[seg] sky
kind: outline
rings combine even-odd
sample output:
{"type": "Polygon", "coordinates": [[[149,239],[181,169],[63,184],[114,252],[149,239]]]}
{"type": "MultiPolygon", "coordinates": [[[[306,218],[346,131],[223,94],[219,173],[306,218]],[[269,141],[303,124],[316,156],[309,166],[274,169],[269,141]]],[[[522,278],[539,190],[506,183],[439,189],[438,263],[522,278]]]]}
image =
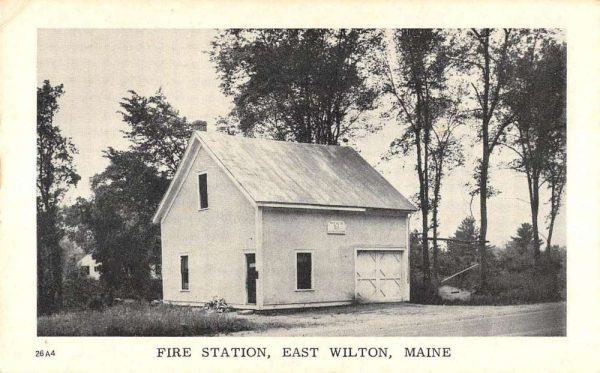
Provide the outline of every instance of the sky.
{"type": "MultiPolygon", "coordinates": [[[[190,120],[206,120],[210,131],[215,130],[216,119],[227,114],[232,108],[231,99],[223,95],[219,88],[219,79],[209,57],[210,43],[216,34],[216,30],[198,29],[39,29],[38,34],[38,87],[47,78],[52,85],[63,84],[65,93],[59,101],[60,109],[54,121],[77,147],[79,152],[74,158],[76,168],[82,178],[77,187],[70,190],[65,198],[65,203],[72,203],[77,196],[90,197],[89,177],[104,170],[108,163],[101,153],[110,146],[119,149],[126,149],[128,145],[121,132],[126,129],[118,112],[121,98],[129,96],[128,91],[133,90],[142,95],[153,95],[160,87],[171,104],[190,120]]],[[[492,157],[491,184],[502,193],[488,200],[488,241],[499,246],[504,245],[516,231],[519,225],[530,220],[526,177],[505,167],[512,156],[508,150],[495,151],[492,157]]],[[[382,163],[381,156],[401,129],[397,124],[389,123],[377,132],[352,140],[353,144],[366,160],[370,163],[403,194],[410,198],[418,192],[418,183],[412,155],[382,163]]],[[[472,214],[478,221],[478,198],[472,201],[464,185],[472,179],[474,158],[480,153],[480,146],[468,137],[464,142],[467,163],[453,172],[444,180],[440,210],[440,237],[450,237],[464,218],[472,214]]],[[[566,245],[566,221],[563,207],[557,219],[553,236],[553,244],[566,245]]],[[[544,227],[548,206],[542,205],[540,216],[540,226],[544,227]]],[[[411,219],[411,228],[419,227],[419,219],[416,213],[411,219]]],[[[378,120],[378,115],[370,115],[371,120],[378,120]]],[[[547,200],[545,190],[541,200],[547,200]]],[[[546,233],[545,229],[541,231],[543,239],[546,233]]],[[[463,131],[475,131],[472,127],[463,131]]]]}

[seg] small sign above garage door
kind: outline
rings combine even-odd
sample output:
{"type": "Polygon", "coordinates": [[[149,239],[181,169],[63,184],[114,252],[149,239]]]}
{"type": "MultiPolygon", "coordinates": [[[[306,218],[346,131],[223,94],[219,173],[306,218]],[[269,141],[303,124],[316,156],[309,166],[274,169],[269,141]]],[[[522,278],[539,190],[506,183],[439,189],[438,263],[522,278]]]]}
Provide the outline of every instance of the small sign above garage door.
{"type": "Polygon", "coordinates": [[[329,221],[327,227],[327,233],[330,234],[345,235],[346,233],[346,226],[344,221],[329,221]]]}
{"type": "Polygon", "coordinates": [[[356,298],[358,302],[366,303],[377,302],[391,302],[404,300],[405,289],[407,285],[403,280],[402,267],[404,253],[400,250],[357,250],[355,268],[356,290],[356,298]]]}

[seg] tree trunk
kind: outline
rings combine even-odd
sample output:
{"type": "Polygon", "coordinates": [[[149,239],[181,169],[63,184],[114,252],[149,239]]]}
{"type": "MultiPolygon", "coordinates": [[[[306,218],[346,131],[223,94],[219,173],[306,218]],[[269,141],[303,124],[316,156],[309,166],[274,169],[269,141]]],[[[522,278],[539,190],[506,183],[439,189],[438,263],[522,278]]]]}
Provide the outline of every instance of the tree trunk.
{"type": "Polygon", "coordinates": [[[58,238],[56,235],[51,247],[52,253],[52,262],[53,300],[53,307],[55,311],[59,311],[62,306],[62,252],[58,238]]]}
{"type": "Polygon", "coordinates": [[[428,206],[428,194],[426,174],[426,167],[424,167],[424,162],[422,158],[422,153],[421,139],[418,130],[416,134],[417,158],[417,168],[419,179],[419,198],[421,203],[422,221],[422,257],[423,285],[427,291],[431,289],[431,277],[428,244],[428,215],[429,211],[428,206]]]}
{"type": "Polygon", "coordinates": [[[483,76],[484,84],[483,96],[481,104],[482,108],[482,154],[479,183],[480,201],[480,218],[481,222],[480,231],[479,249],[480,271],[480,290],[484,292],[487,288],[487,272],[486,249],[487,223],[487,199],[488,193],[487,186],[490,152],[489,125],[491,118],[491,114],[489,111],[490,85],[490,60],[491,58],[489,48],[489,29],[486,29],[482,43],[484,62],[483,76]]]}
{"type": "Polygon", "coordinates": [[[439,268],[438,257],[439,251],[437,239],[437,209],[434,205],[433,211],[432,223],[433,233],[432,231],[433,236],[432,239],[433,250],[432,254],[433,258],[433,271],[432,275],[433,281],[437,286],[439,283],[439,268]]]}
{"type": "Polygon", "coordinates": [[[441,178],[442,166],[441,161],[440,164],[436,164],[434,183],[433,201],[432,210],[432,227],[433,263],[433,270],[432,277],[436,287],[439,283],[439,265],[438,258],[439,254],[438,239],[438,224],[439,226],[438,215],[440,199],[441,178]]]}
{"type": "Polygon", "coordinates": [[[43,247],[38,239],[37,250],[37,301],[37,305],[38,315],[43,315],[48,313],[48,302],[46,294],[47,288],[44,276],[44,266],[43,262],[45,259],[43,253],[43,247]]]}
{"type": "Polygon", "coordinates": [[[422,234],[423,238],[422,248],[423,266],[423,284],[427,290],[431,288],[431,275],[429,258],[428,243],[427,233],[428,229],[428,223],[427,218],[428,210],[426,207],[422,209],[422,228],[424,233],[422,234]]]}
{"type": "Polygon", "coordinates": [[[552,240],[553,230],[556,214],[551,213],[549,227],[548,226],[547,242],[546,251],[549,252],[550,252],[551,247],[552,243],[551,244],[552,240]]]}
{"type": "Polygon", "coordinates": [[[480,289],[483,290],[487,289],[487,270],[486,249],[487,223],[487,196],[488,192],[487,188],[487,184],[489,161],[489,151],[486,143],[484,143],[484,149],[481,167],[480,182],[479,189],[480,187],[480,217],[481,215],[479,246],[480,278],[480,289]]]}
{"type": "Polygon", "coordinates": [[[422,212],[423,214],[423,237],[424,243],[423,247],[424,259],[424,266],[427,266],[426,270],[424,273],[424,283],[427,289],[431,289],[431,272],[430,267],[428,246],[429,223],[428,219],[429,215],[429,196],[427,164],[427,147],[425,147],[425,154],[424,171],[423,171],[425,183],[424,184],[422,196],[423,206],[422,212]]]}
{"type": "Polygon", "coordinates": [[[547,251],[550,252],[553,233],[554,223],[555,225],[555,220],[558,214],[560,206],[560,199],[562,192],[562,185],[558,185],[552,180],[551,195],[551,204],[550,217],[550,221],[548,229],[547,242],[547,251]]]}
{"type": "Polygon", "coordinates": [[[538,180],[535,176],[532,178],[531,203],[532,226],[533,232],[533,241],[534,261],[534,265],[536,268],[539,264],[540,254],[539,230],[538,223],[539,201],[539,184],[538,180]]]}
{"type": "Polygon", "coordinates": [[[59,233],[56,227],[56,211],[52,207],[49,211],[39,211],[37,219],[37,278],[38,300],[38,314],[49,314],[55,312],[60,308],[62,301],[62,254],[59,243],[59,233]]]}

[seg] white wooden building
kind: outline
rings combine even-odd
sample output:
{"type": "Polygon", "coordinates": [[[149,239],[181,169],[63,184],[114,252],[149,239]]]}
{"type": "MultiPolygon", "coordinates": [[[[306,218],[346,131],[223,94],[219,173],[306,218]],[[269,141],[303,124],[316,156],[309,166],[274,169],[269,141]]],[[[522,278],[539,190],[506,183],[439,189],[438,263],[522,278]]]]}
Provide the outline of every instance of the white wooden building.
{"type": "Polygon", "coordinates": [[[82,273],[88,277],[98,280],[100,277],[100,267],[98,263],[94,260],[91,254],[87,254],[78,261],[77,265],[82,273]]]}
{"type": "Polygon", "coordinates": [[[163,284],[164,302],[179,304],[201,304],[217,296],[238,308],[265,309],[307,307],[348,304],[354,302],[376,302],[407,301],[409,297],[408,215],[416,208],[357,153],[348,147],[303,144],[246,138],[213,133],[197,132],[191,138],[179,168],[152,221],[161,225],[163,284]]]}

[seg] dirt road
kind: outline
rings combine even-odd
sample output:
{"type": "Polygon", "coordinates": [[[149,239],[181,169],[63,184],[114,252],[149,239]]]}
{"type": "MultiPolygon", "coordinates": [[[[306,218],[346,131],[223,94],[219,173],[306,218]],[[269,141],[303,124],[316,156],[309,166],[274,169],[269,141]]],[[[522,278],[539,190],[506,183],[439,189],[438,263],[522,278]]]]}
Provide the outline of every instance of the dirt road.
{"type": "Polygon", "coordinates": [[[454,306],[420,305],[403,303],[360,305],[306,311],[280,312],[269,315],[255,315],[243,316],[255,322],[264,324],[267,329],[261,332],[243,332],[236,335],[277,336],[561,336],[566,334],[566,302],[526,305],[504,306],[454,306]],[[268,324],[279,324],[283,327],[270,328],[268,324]]]}

